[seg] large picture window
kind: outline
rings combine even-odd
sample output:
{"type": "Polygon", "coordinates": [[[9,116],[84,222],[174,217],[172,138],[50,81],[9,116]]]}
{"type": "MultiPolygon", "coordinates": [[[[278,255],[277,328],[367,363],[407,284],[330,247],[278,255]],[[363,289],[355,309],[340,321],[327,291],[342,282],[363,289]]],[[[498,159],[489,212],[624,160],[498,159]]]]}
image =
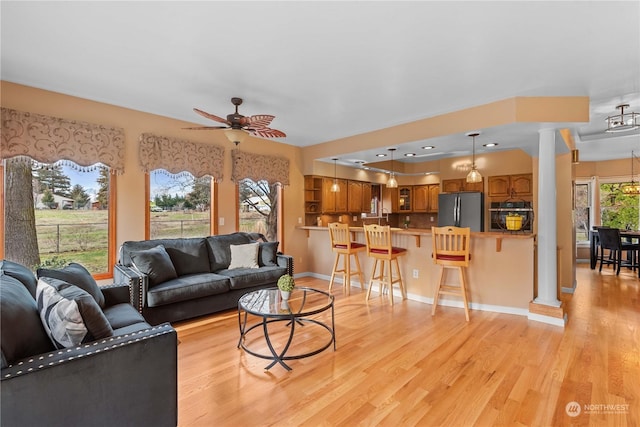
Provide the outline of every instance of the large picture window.
{"type": "Polygon", "coordinates": [[[149,173],[149,212],[149,234],[151,239],[192,237],[207,236],[213,234],[211,217],[212,183],[211,177],[205,176],[197,179],[189,173],[171,174],[164,170],[155,169],[149,173]]]}
{"type": "Polygon", "coordinates": [[[602,225],[616,228],[637,230],[639,225],[639,202],[640,196],[624,194],[621,188],[629,182],[611,182],[600,184],[600,200],[602,225]]]}
{"type": "Polygon", "coordinates": [[[6,159],[4,169],[4,253],[4,257],[33,267],[44,266],[56,268],[75,262],[82,264],[98,278],[110,277],[113,262],[112,249],[112,201],[114,197],[114,187],[108,167],[98,164],[91,167],[81,167],[70,161],[57,162],[53,164],[42,164],[21,159],[6,159]]]}
{"type": "Polygon", "coordinates": [[[250,179],[243,179],[238,184],[239,216],[238,227],[239,231],[250,232],[257,232],[263,234],[270,241],[274,241],[278,240],[278,217],[280,193],[280,184],[277,183],[271,184],[263,180],[256,182],[250,179]]]}

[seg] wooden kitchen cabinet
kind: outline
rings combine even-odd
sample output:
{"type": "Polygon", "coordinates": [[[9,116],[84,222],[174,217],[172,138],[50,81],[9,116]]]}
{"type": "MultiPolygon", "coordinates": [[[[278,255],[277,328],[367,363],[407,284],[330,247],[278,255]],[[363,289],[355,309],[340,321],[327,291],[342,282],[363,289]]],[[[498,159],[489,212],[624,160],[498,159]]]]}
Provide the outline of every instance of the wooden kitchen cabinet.
{"type": "Polygon", "coordinates": [[[465,178],[460,178],[458,179],[450,179],[442,181],[442,192],[447,193],[452,193],[466,191],[475,191],[484,192],[484,182],[474,183],[467,183],[465,178]]]}
{"type": "Polygon", "coordinates": [[[341,179],[336,180],[340,188],[340,191],[335,193],[330,191],[335,179],[324,177],[322,183],[322,212],[324,213],[347,212],[348,189],[347,180],[341,179]]]}
{"type": "Polygon", "coordinates": [[[348,212],[363,212],[363,183],[356,181],[348,181],[348,212]]]}
{"type": "Polygon", "coordinates": [[[372,187],[371,183],[366,182],[362,182],[362,210],[359,212],[365,212],[370,213],[371,209],[372,193],[372,187]]]}
{"type": "Polygon", "coordinates": [[[438,184],[432,184],[428,185],[418,185],[413,187],[413,212],[426,212],[433,213],[438,211],[438,196],[440,193],[438,184]]]}
{"type": "Polygon", "coordinates": [[[493,176],[488,178],[489,194],[490,197],[503,197],[507,198],[512,197],[531,196],[533,191],[533,183],[532,174],[518,174],[514,175],[493,176]]]}

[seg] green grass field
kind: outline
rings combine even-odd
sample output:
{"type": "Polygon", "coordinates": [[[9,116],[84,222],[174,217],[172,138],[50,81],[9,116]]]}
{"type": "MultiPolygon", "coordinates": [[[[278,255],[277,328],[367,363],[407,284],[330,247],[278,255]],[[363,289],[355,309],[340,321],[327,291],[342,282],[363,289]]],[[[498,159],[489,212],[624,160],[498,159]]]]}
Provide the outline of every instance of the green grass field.
{"type": "MultiPolygon", "coordinates": [[[[104,210],[37,210],[35,214],[41,263],[53,267],[65,266],[68,262],[77,262],[83,264],[93,273],[98,273],[110,271],[107,255],[108,211],[104,210]]],[[[151,214],[151,238],[171,238],[205,236],[210,234],[209,217],[209,212],[159,212],[151,214]]]]}

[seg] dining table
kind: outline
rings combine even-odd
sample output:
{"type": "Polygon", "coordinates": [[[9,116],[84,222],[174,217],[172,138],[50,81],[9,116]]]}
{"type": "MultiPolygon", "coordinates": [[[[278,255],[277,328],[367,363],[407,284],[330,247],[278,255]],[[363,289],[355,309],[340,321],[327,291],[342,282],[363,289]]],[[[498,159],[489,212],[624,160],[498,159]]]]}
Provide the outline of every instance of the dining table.
{"type": "MultiPolygon", "coordinates": [[[[595,269],[597,264],[598,254],[598,246],[599,242],[598,231],[597,229],[589,231],[590,251],[590,268],[595,269]]],[[[636,239],[640,239],[640,230],[634,230],[620,229],[620,235],[622,239],[626,239],[631,240],[636,239]]]]}

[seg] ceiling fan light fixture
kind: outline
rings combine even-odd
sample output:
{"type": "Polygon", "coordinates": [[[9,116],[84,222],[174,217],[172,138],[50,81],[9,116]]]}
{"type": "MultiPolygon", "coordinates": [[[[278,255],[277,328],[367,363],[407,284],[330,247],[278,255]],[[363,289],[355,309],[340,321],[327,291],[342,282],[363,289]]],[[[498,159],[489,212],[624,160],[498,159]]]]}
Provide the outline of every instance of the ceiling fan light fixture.
{"type": "Polygon", "coordinates": [[[224,130],[225,135],[229,141],[237,145],[245,140],[248,135],[244,130],[238,129],[229,128],[229,129],[224,130]]]}
{"type": "Polygon", "coordinates": [[[473,133],[466,134],[473,138],[472,147],[472,167],[469,173],[466,178],[466,182],[471,183],[477,183],[482,182],[483,178],[481,174],[477,169],[475,162],[475,137],[480,134],[477,132],[473,133]]]}
{"type": "Polygon", "coordinates": [[[622,104],[615,107],[620,110],[620,114],[610,116],[606,118],[607,126],[606,132],[612,133],[621,132],[625,132],[640,128],[640,113],[630,112],[632,113],[625,113],[624,109],[629,107],[629,104],[622,104]]]}
{"type": "Polygon", "coordinates": [[[395,175],[393,165],[393,152],[397,149],[395,148],[390,148],[387,150],[391,152],[391,170],[388,181],[387,180],[386,187],[389,188],[396,188],[398,187],[398,183],[395,177],[395,175]]]}

